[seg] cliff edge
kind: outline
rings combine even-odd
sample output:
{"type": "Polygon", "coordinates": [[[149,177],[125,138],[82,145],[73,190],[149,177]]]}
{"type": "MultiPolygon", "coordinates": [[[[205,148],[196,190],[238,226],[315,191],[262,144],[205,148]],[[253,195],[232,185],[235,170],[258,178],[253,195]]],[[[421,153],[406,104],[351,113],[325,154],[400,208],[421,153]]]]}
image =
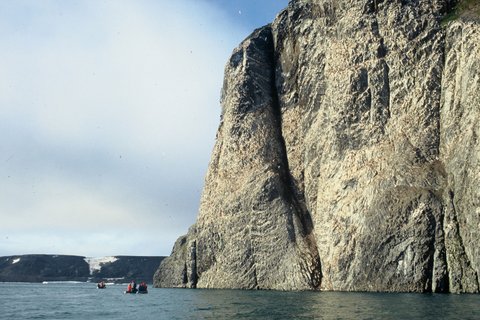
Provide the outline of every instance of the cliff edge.
{"type": "Polygon", "coordinates": [[[478,138],[480,123],[480,26],[477,19],[460,19],[442,27],[442,19],[452,6],[448,0],[293,0],[271,25],[258,29],[235,50],[226,66],[222,100],[222,116],[205,184],[197,222],[175,245],[171,256],[163,261],[154,278],[155,286],[162,287],[240,288],[248,289],[440,292],[478,292],[480,264],[480,174],[480,145],[478,138]]]}

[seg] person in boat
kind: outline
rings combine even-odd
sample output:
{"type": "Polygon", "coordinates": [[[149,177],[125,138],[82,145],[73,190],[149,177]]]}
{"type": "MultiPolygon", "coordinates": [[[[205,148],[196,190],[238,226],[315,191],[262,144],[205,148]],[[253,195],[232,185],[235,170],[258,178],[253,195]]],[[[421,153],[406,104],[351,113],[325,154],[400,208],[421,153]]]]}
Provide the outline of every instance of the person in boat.
{"type": "Polygon", "coordinates": [[[141,282],[138,288],[138,293],[148,293],[147,284],[145,282],[141,282]]]}
{"type": "Polygon", "coordinates": [[[137,291],[137,286],[134,280],[133,280],[128,284],[126,293],[136,293],[137,291]]]}
{"type": "Polygon", "coordinates": [[[105,283],[106,282],[102,281],[98,283],[97,286],[99,289],[105,289],[106,287],[105,283]]]}

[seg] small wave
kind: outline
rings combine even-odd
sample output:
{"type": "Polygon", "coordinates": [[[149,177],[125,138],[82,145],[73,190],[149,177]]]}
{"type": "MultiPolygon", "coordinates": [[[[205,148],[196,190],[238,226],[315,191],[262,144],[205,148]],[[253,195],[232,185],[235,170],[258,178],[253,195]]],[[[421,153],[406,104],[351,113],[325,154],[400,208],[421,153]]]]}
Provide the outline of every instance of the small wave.
{"type": "Polygon", "coordinates": [[[87,282],[73,281],[43,281],[42,284],[82,284],[87,282]]]}
{"type": "Polygon", "coordinates": [[[209,311],[213,309],[213,308],[212,306],[209,306],[205,307],[197,307],[196,310],[199,311],[209,311]]]}

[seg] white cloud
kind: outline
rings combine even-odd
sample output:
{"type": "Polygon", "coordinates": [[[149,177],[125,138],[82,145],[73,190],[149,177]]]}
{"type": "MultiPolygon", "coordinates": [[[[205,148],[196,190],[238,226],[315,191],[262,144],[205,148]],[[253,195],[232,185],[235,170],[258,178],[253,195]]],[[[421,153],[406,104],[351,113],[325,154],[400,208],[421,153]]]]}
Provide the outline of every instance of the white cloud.
{"type": "Polygon", "coordinates": [[[0,36],[4,40],[0,45],[0,178],[0,238],[8,239],[6,249],[0,248],[0,255],[34,252],[66,253],[73,249],[79,254],[92,256],[118,254],[168,254],[176,237],[185,232],[196,216],[200,191],[219,119],[219,100],[224,64],[243,31],[230,24],[221,12],[201,1],[28,1],[4,2],[0,4],[0,36]],[[133,226],[137,231],[126,241],[125,234],[133,226]]]}

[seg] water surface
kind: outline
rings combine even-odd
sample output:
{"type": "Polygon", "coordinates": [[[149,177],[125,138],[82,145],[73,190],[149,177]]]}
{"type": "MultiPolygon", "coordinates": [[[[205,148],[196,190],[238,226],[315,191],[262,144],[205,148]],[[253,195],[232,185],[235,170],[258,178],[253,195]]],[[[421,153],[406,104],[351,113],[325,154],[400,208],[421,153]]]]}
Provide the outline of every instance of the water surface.
{"type": "Polygon", "coordinates": [[[7,319],[480,319],[480,295],[399,294],[371,293],[305,292],[248,291],[228,290],[149,289],[149,295],[136,295],[124,294],[125,285],[112,285],[103,290],[96,289],[96,285],[89,283],[57,283],[41,284],[19,283],[0,283],[0,319],[7,319]]]}

